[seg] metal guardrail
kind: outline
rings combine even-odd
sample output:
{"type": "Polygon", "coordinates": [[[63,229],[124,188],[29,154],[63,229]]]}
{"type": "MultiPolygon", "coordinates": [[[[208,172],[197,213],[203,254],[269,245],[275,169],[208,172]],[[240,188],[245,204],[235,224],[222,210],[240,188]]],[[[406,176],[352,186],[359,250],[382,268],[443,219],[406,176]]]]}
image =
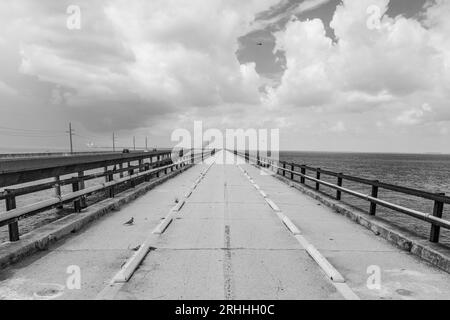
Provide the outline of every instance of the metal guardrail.
{"type": "MultiPolygon", "coordinates": [[[[62,207],[63,204],[73,201],[74,211],[79,212],[86,207],[86,196],[96,192],[104,190],[108,192],[108,197],[114,197],[116,193],[116,187],[128,183],[133,187],[144,181],[149,181],[154,176],[159,177],[162,171],[166,174],[170,171],[177,170],[200,159],[202,160],[214,154],[216,150],[204,150],[200,153],[190,152],[187,154],[179,153],[180,157],[177,161],[173,162],[171,158],[171,152],[167,151],[137,155],[131,157],[119,158],[113,160],[109,159],[105,162],[94,161],[93,163],[89,162],[91,170],[93,164],[96,169],[104,168],[104,172],[87,175],[84,175],[84,171],[78,171],[80,167],[84,168],[85,163],[80,162],[75,165],[71,163],[61,167],[64,173],[70,172],[74,173],[78,172],[78,176],[62,180],[58,176],[54,177],[54,181],[32,185],[25,187],[6,189],[0,193],[0,199],[5,200],[7,212],[0,214],[0,226],[8,225],[10,241],[19,241],[19,235],[18,220],[27,217],[47,209],[58,207],[62,207]],[[55,189],[55,196],[46,200],[26,206],[20,208],[16,208],[16,197],[52,188],[55,189]],[[84,181],[97,178],[105,177],[105,182],[91,187],[85,188],[84,181]],[[61,185],[72,185],[72,193],[61,195],[61,185]],[[138,161],[138,165],[134,166],[130,166],[131,160],[138,161]],[[114,165],[113,170],[108,170],[108,165],[114,165]],[[114,179],[114,174],[119,174],[119,178],[114,179]],[[151,162],[154,157],[158,158],[156,162],[151,162]],[[124,162],[127,163],[127,168],[123,166],[124,162]],[[146,163],[144,160],[150,160],[146,163]]],[[[24,170],[23,172],[15,171],[14,174],[21,175],[30,171],[24,170]]],[[[11,174],[9,173],[0,173],[0,182],[4,174],[11,174]]],[[[49,168],[51,173],[55,168],[49,168]]],[[[89,157],[89,161],[93,160],[89,157]]]]}
{"type": "Polygon", "coordinates": [[[450,198],[443,193],[435,193],[384,183],[377,180],[370,180],[330,171],[299,164],[280,161],[274,161],[270,159],[257,156],[252,158],[248,152],[243,153],[234,150],[235,154],[243,157],[248,161],[253,161],[258,165],[275,169],[283,176],[291,180],[296,176],[300,177],[300,183],[305,184],[306,180],[315,182],[315,190],[320,191],[320,185],[322,185],[336,190],[336,200],[341,200],[341,194],[345,193],[370,202],[369,214],[375,216],[377,205],[385,207],[421,220],[430,223],[431,227],[429,241],[438,243],[440,235],[440,228],[450,229],[450,221],[442,219],[444,204],[450,204],[450,198]],[[426,199],[434,201],[434,208],[431,214],[415,210],[386,201],[378,198],[378,192],[380,188],[426,199]],[[371,193],[368,195],[346,188],[342,186],[344,180],[355,182],[371,186],[371,193]],[[336,184],[321,180],[321,174],[338,178],[336,184]],[[312,171],[316,173],[315,177],[306,174],[307,170],[312,171]],[[297,167],[301,171],[296,171],[297,167]]]}

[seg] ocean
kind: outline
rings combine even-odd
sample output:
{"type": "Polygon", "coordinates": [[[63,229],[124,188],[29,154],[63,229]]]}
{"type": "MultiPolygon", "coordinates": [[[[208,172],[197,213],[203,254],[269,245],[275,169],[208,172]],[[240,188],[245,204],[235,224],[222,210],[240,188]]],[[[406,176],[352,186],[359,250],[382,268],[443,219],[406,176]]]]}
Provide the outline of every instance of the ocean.
{"type": "MultiPolygon", "coordinates": [[[[280,160],[317,167],[358,177],[370,179],[431,192],[444,192],[450,195],[450,155],[432,154],[398,154],[376,153],[342,153],[320,152],[287,152],[280,152],[280,160]]],[[[429,238],[430,224],[383,207],[377,206],[377,216],[399,227],[412,230],[423,237],[429,238]]],[[[428,213],[432,213],[434,202],[432,201],[391,191],[379,189],[379,198],[394,203],[413,209],[428,213]]],[[[369,202],[346,194],[342,194],[342,200],[346,203],[367,211],[369,207],[369,202]]],[[[367,194],[371,191],[370,187],[344,180],[344,187],[367,194]]],[[[450,245],[450,231],[441,228],[441,242],[450,245]]],[[[450,205],[444,205],[444,219],[450,220],[450,205]]],[[[335,190],[321,186],[322,191],[334,196],[335,190]]],[[[336,183],[336,178],[332,177],[322,176],[325,181],[336,183]]],[[[309,182],[310,187],[314,184],[309,182]]]]}

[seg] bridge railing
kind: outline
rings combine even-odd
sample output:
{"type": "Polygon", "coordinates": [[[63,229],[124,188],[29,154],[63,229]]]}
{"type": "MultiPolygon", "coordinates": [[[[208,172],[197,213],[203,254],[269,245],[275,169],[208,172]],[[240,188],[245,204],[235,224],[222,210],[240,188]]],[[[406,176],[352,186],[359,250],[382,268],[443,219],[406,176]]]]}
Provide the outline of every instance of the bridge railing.
{"type": "Polygon", "coordinates": [[[274,161],[270,158],[256,157],[250,156],[249,152],[233,152],[243,157],[248,161],[252,161],[261,166],[268,167],[275,169],[277,173],[291,180],[295,177],[300,177],[300,183],[305,184],[307,180],[315,183],[315,190],[319,191],[321,185],[336,190],[335,200],[341,200],[342,192],[351,195],[369,202],[369,214],[373,216],[376,215],[377,205],[399,212],[431,224],[429,240],[430,241],[438,244],[440,235],[440,228],[450,229],[450,221],[443,219],[444,204],[450,204],[450,198],[443,193],[434,193],[425,191],[386,183],[376,180],[371,180],[304,165],[282,161],[274,161]],[[379,189],[383,189],[393,191],[434,201],[433,213],[427,213],[401,206],[378,198],[379,189]],[[371,194],[365,194],[343,187],[343,183],[345,180],[363,184],[371,187],[371,194]],[[336,178],[336,184],[322,180],[324,175],[336,178]],[[313,172],[313,176],[307,174],[307,172],[313,172]]]}
{"type": "Polygon", "coordinates": [[[124,186],[133,188],[144,181],[149,181],[154,177],[158,178],[162,173],[166,174],[202,160],[214,154],[215,150],[206,149],[202,150],[178,150],[177,159],[172,158],[173,152],[169,150],[126,154],[106,154],[66,157],[62,159],[53,157],[49,158],[27,159],[4,161],[0,161],[0,187],[8,186],[0,193],[0,200],[5,200],[6,212],[0,214],[0,227],[8,225],[10,241],[19,241],[19,230],[18,221],[22,219],[52,208],[62,208],[63,204],[73,202],[74,211],[78,212],[87,207],[86,197],[96,192],[105,191],[108,197],[114,197],[118,192],[118,187],[124,186]],[[45,200],[19,208],[16,207],[16,197],[23,196],[49,189],[55,189],[55,195],[45,200]],[[90,187],[85,187],[85,181],[105,177],[105,182],[94,185],[90,187]],[[65,185],[72,185],[72,192],[62,195],[60,188],[65,185]],[[37,182],[29,186],[14,187],[14,185],[30,182],[37,182]],[[60,179],[60,175],[69,175],[77,173],[77,176],[64,179],[60,179]],[[86,170],[104,170],[98,173],[84,174],[86,170]],[[53,181],[41,183],[38,181],[52,177],[53,181]]]}

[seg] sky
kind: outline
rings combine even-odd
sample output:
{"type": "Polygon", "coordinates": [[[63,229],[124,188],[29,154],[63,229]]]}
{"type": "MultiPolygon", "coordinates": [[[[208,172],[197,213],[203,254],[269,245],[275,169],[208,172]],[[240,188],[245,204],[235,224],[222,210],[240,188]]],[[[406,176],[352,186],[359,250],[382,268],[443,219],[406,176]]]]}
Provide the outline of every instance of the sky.
{"type": "Polygon", "coordinates": [[[17,149],[66,150],[68,146],[68,123],[72,122],[75,150],[112,145],[113,131],[118,146],[131,146],[134,135],[138,147],[143,146],[146,135],[151,147],[166,147],[176,144],[169,140],[174,129],[193,130],[194,121],[203,121],[203,128],[234,129],[263,128],[280,130],[280,148],[291,150],[379,152],[450,152],[450,1],[440,0],[182,0],[58,0],[1,0],[0,8],[0,151],[17,149]],[[80,8],[80,28],[67,27],[75,13],[67,8],[74,5],[80,8]]]}

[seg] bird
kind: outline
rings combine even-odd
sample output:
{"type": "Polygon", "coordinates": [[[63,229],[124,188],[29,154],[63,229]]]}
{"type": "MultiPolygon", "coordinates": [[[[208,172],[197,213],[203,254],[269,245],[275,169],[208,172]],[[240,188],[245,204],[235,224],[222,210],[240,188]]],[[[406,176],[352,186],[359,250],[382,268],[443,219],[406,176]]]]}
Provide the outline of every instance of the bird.
{"type": "Polygon", "coordinates": [[[259,46],[262,46],[264,44],[261,42],[257,42],[258,47],[259,46]]]}
{"type": "Polygon", "coordinates": [[[124,223],[124,225],[133,225],[134,223],[134,218],[132,217],[131,219],[124,223]]]}
{"type": "Polygon", "coordinates": [[[141,245],[139,245],[135,247],[130,250],[137,251],[140,249],[141,245]]]}

